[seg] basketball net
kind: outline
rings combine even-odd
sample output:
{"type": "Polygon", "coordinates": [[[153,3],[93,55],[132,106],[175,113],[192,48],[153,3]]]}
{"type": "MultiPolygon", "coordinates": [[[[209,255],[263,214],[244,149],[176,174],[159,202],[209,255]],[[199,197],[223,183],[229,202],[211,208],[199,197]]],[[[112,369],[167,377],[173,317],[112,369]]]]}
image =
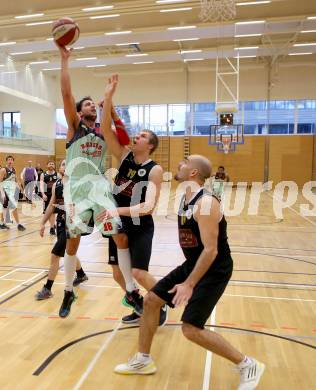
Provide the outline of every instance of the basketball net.
{"type": "Polygon", "coordinates": [[[223,147],[223,151],[225,154],[229,154],[227,153],[229,152],[232,139],[232,136],[230,135],[224,135],[223,133],[221,141],[223,147]]]}
{"type": "Polygon", "coordinates": [[[208,21],[215,22],[226,21],[231,20],[236,18],[236,5],[235,0],[201,0],[201,11],[199,16],[201,20],[205,22],[208,21]]]}

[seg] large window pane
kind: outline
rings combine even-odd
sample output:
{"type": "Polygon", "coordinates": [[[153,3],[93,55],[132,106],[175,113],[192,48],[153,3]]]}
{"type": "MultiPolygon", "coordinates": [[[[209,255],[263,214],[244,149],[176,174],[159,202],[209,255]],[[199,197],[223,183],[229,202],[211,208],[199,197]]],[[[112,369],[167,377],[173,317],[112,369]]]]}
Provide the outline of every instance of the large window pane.
{"type": "Polygon", "coordinates": [[[269,104],[270,111],[269,132],[271,134],[290,134],[294,132],[295,115],[296,103],[297,102],[289,100],[287,101],[270,101],[269,104]]]}
{"type": "Polygon", "coordinates": [[[217,124],[217,114],[215,111],[215,103],[198,103],[194,105],[194,121],[192,134],[197,135],[210,135],[210,125],[217,124]]]}
{"type": "Polygon", "coordinates": [[[298,109],[297,122],[298,120],[297,128],[297,132],[298,134],[302,134],[315,133],[316,121],[316,100],[304,100],[302,101],[298,101],[297,103],[298,109]]]}
{"type": "Polygon", "coordinates": [[[168,123],[167,114],[167,106],[168,105],[165,104],[161,105],[150,105],[150,124],[149,129],[153,131],[158,135],[166,135],[167,133],[167,121],[168,123]]]}
{"type": "Polygon", "coordinates": [[[169,104],[168,107],[169,129],[169,134],[172,135],[184,135],[189,133],[190,119],[190,106],[189,106],[185,104],[169,104]]]}
{"type": "Polygon", "coordinates": [[[67,122],[64,113],[64,109],[56,109],[56,138],[66,138],[66,136],[68,128],[67,122]]]}

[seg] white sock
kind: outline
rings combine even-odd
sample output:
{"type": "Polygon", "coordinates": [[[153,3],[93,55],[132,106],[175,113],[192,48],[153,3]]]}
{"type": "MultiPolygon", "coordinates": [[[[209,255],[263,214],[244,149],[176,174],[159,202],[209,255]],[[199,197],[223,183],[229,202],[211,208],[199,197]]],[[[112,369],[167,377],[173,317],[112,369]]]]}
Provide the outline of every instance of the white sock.
{"type": "Polygon", "coordinates": [[[237,363],[238,368],[242,368],[247,366],[252,363],[252,361],[249,357],[245,356],[245,357],[242,362],[241,361],[238,365],[237,363]]]}
{"type": "Polygon", "coordinates": [[[146,354],[139,352],[137,354],[137,360],[141,362],[145,362],[151,360],[151,358],[150,354],[146,354]]]}
{"type": "Polygon", "coordinates": [[[68,291],[73,291],[73,282],[75,274],[76,268],[77,259],[76,255],[72,256],[66,254],[64,260],[65,283],[65,290],[68,291]]]}
{"type": "Polygon", "coordinates": [[[127,292],[131,292],[137,288],[132,275],[131,260],[130,252],[129,249],[117,249],[119,267],[123,275],[125,282],[127,292]]]}

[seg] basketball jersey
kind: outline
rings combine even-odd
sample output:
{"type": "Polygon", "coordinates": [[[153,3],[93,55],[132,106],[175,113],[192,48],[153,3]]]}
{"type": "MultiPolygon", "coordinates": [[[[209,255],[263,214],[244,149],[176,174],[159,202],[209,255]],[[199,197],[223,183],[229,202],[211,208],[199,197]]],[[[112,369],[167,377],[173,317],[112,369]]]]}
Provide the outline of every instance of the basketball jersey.
{"type": "MultiPolygon", "coordinates": [[[[151,169],[158,164],[151,159],[143,163],[139,164],[135,163],[133,152],[129,152],[122,162],[118,170],[118,173],[115,179],[115,183],[117,187],[114,193],[114,197],[119,207],[128,207],[145,202],[148,182],[151,169]]],[[[140,217],[141,222],[152,221],[152,215],[146,215],[140,217]]]]}
{"type": "Polygon", "coordinates": [[[5,167],[6,172],[6,176],[3,181],[3,189],[6,190],[11,190],[15,189],[16,176],[16,172],[15,168],[12,167],[12,168],[5,167]]]}
{"type": "Polygon", "coordinates": [[[65,215],[64,206],[64,200],[63,189],[64,187],[62,179],[58,179],[56,182],[55,187],[55,202],[56,206],[55,209],[55,213],[57,213],[57,220],[65,220],[64,215],[65,215]]]}
{"type": "Polygon", "coordinates": [[[47,172],[44,172],[44,182],[46,185],[46,189],[45,194],[48,194],[46,195],[51,196],[52,192],[52,189],[54,184],[57,180],[57,174],[55,171],[51,174],[47,172]]]}
{"type": "Polygon", "coordinates": [[[226,175],[225,173],[217,172],[215,176],[215,180],[226,180],[226,175]]]}
{"type": "MultiPolygon", "coordinates": [[[[186,259],[191,262],[196,263],[204,248],[201,238],[198,223],[193,217],[194,207],[200,198],[204,195],[211,196],[218,201],[216,197],[211,195],[206,189],[202,188],[188,204],[185,203],[185,195],[181,200],[178,216],[178,220],[179,242],[186,259]]],[[[223,214],[219,224],[219,228],[217,246],[217,255],[210,268],[213,269],[223,265],[223,262],[227,263],[232,261],[231,258],[227,235],[227,223],[223,214]]]]}
{"type": "Polygon", "coordinates": [[[74,180],[84,177],[86,175],[95,175],[104,174],[105,170],[106,146],[103,135],[99,133],[98,129],[92,129],[85,125],[82,120],[79,123],[78,128],[73,137],[66,145],[66,168],[65,175],[74,180]]]}

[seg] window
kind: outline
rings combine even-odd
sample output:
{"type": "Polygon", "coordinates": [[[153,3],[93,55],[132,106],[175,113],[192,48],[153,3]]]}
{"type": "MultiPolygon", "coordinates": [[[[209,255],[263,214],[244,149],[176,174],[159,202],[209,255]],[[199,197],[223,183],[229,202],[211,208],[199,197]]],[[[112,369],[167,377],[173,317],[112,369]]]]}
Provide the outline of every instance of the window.
{"type": "Polygon", "coordinates": [[[210,135],[210,125],[214,125],[217,124],[217,114],[215,111],[215,103],[199,103],[194,105],[194,121],[192,134],[197,135],[210,135]]]}
{"type": "Polygon", "coordinates": [[[20,137],[21,133],[21,113],[19,112],[3,112],[2,115],[2,126],[1,133],[0,135],[4,137],[13,137],[15,138],[20,137]]]}
{"type": "Polygon", "coordinates": [[[169,104],[168,107],[169,132],[169,135],[182,135],[189,134],[190,122],[190,106],[185,104],[169,104]]]}

